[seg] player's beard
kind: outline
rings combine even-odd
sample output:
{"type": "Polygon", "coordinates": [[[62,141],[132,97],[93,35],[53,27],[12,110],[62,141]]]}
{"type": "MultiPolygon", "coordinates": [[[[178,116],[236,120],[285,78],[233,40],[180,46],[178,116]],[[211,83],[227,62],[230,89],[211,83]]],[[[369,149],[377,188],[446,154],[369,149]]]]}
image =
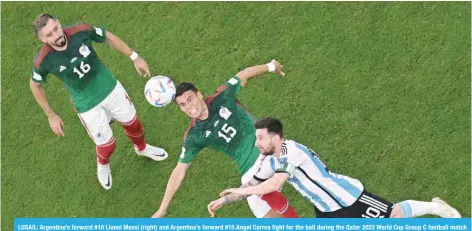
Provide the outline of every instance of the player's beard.
{"type": "Polygon", "coordinates": [[[55,46],[59,47],[63,47],[65,46],[67,42],[65,36],[62,36],[55,41],[55,46]]]}
{"type": "Polygon", "coordinates": [[[270,145],[267,149],[263,149],[261,150],[260,148],[261,153],[264,155],[271,155],[275,152],[275,148],[274,146],[270,147],[270,145]]]}

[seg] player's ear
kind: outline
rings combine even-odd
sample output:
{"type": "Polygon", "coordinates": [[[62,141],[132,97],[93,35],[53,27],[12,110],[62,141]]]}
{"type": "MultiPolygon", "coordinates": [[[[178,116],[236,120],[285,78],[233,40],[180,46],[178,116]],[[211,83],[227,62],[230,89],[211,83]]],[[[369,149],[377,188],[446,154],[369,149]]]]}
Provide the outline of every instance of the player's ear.
{"type": "Polygon", "coordinates": [[[199,90],[197,93],[198,98],[202,100],[203,98],[203,96],[201,92],[199,90]]]}

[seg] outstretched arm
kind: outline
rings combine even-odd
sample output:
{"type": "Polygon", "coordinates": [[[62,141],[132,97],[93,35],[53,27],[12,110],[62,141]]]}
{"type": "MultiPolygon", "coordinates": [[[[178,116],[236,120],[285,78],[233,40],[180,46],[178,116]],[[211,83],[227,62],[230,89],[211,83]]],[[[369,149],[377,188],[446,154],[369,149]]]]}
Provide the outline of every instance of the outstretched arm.
{"type": "Polygon", "coordinates": [[[214,217],[217,210],[221,208],[224,205],[233,202],[239,201],[244,199],[250,196],[251,195],[242,195],[234,194],[230,194],[220,198],[209,203],[207,207],[208,211],[209,212],[211,217],[214,217]]]}
{"type": "Polygon", "coordinates": [[[220,193],[220,197],[228,194],[251,195],[262,195],[270,193],[279,190],[288,179],[289,178],[289,174],[285,173],[276,173],[275,175],[266,181],[258,185],[246,188],[228,189],[220,193]]]}
{"type": "Polygon", "coordinates": [[[129,57],[133,62],[137,72],[141,77],[143,72],[145,77],[147,76],[149,77],[151,76],[148,65],[146,62],[123,41],[120,38],[108,31],[106,31],[106,41],[109,46],[123,54],[129,57]]]}
{"type": "Polygon", "coordinates": [[[273,59],[270,63],[266,64],[258,65],[250,67],[247,68],[239,72],[236,76],[238,76],[241,80],[241,85],[244,87],[249,79],[255,77],[259,76],[264,73],[269,72],[273,72],[283,76],[286,74],[281,70],[282,66],[278,61],[274,60],[273,59]]]}
{"type": "Polygon", "coordinates": [[[181,185],[184,179],[187,170],[189,166],[189,164],[179,162],[172,172],[169,178],[164,197],[163,197],[159,210],[151,217],[155,218],[164,217],[172,199],[181,185]]]}

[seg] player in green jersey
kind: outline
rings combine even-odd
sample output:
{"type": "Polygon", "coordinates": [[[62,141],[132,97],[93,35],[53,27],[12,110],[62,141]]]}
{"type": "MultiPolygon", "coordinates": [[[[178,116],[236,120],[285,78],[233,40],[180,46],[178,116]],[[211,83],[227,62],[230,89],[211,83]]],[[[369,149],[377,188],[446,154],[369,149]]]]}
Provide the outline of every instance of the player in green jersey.
{"type": "MultiPolygon", "coordinates": [[[[267,64],[250,67],[241,71],[233,77],[224,85],[218,88],[215,94],[204,99],[202,94],[192,83],[181,83],[177,88],[175,100],[182,111],[192,118],[190,125],[184,136],[184,142],[178,163],[171,174],[159,209],[152,217],[161,217],[165,216],[168,206],[183,180],[190,163],[203,148],[210,148],[224,153],[236,162],[239,172],[243,175],[241,183],[245,184],[252,180],[257,168],[253,167],[260,154],[259,150],[255,145],[255,138],[254,119],[237,100],[236,96],[249,79],[260,75],[268,71],[284,75],[279,62],[274,60],[267,64]]],[[[268,203],[256,195],[247,199],[252,211],[256,217],[281,217],[278,213],[272,210],[268,203]]]]}
{"type": "Polygon", "coordinates": [[[168,156],[165,150],[147,144],[144,137],[144,129],[136,113],[135,107],[121,84],[99,59],[92,45],[93,42],[106,43],[116,50],[130,57],[139,75],[150,76],[149,68],[146,62],[124,42],[116,36],[102,28],[94,27],[88,24],[79,24],[62,29],[59,20],[48,14],[40,14],[33,23],[34,31],[44,45],[34,61],[34,65],[30,82],[30,88],[36,100],[46,115],[53,132],[59,136],[64,136],[62,119],[53,111],[47,99],[43,85],[46,81],[49,73],[58,77],[69,94],[73,105],[84,127],[96,145],[97,165],[97,176],[102,187],[108,190],[112,185],[112,180],[109,159],[115,148],[115,139],[109,124],[113,120],[119,122],[134,145],[135,150],[138,155],[148,157],[156,161],[164,160],[168,156]]]}

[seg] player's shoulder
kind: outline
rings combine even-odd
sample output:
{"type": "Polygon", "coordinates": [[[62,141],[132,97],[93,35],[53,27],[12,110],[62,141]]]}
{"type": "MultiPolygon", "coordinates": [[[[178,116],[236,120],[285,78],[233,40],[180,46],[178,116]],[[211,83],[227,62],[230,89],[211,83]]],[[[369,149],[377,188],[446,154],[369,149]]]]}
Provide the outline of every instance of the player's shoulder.
{"type": "Polygon", "coordinates": [[[49,45],[45,44],[44,44],[40,51],[36,54],[33,60],[34,66],[35,68],[39,68],[47,56],[52,50],[52,49],[49,45]]]}
{"type": "Polygon", "coordinates": [[[195,128],[196,123],[196,119],[192,119],[189,124],[187,129],[184,134],[184,141],[187,141],[187,138],[190,138],[188,137],[195,133],[196,129],[195,128]]]}
{"type": "Polygon", "coordinates": [[[221,96],[221,93],[225,91],[227,88],[227,86],[226,85],[222,85],[218,87],[213,94],[209,96],[204,99],[205,103],[210,104],[216,101],[213,101],[220,96],[221,96]]]}
{"type": "Polygon", "coordinates": [[[281,152],[281,157],[284,156],[286,156],[290,154],[293,155],[293,154],[298,152],[299,150],[298,144],[296,141],[292,140],[285,140],[283,144],[282,143],[281,152]]]}
{"type": "Polygon", "coordinates": [[[76,24],[68,26],[64,28],[64,31],[71,36],[80,32],[87,31],[91,31],[93,29],[91,25],[87,23],[79,23],[81,24],[76,24]]]}

